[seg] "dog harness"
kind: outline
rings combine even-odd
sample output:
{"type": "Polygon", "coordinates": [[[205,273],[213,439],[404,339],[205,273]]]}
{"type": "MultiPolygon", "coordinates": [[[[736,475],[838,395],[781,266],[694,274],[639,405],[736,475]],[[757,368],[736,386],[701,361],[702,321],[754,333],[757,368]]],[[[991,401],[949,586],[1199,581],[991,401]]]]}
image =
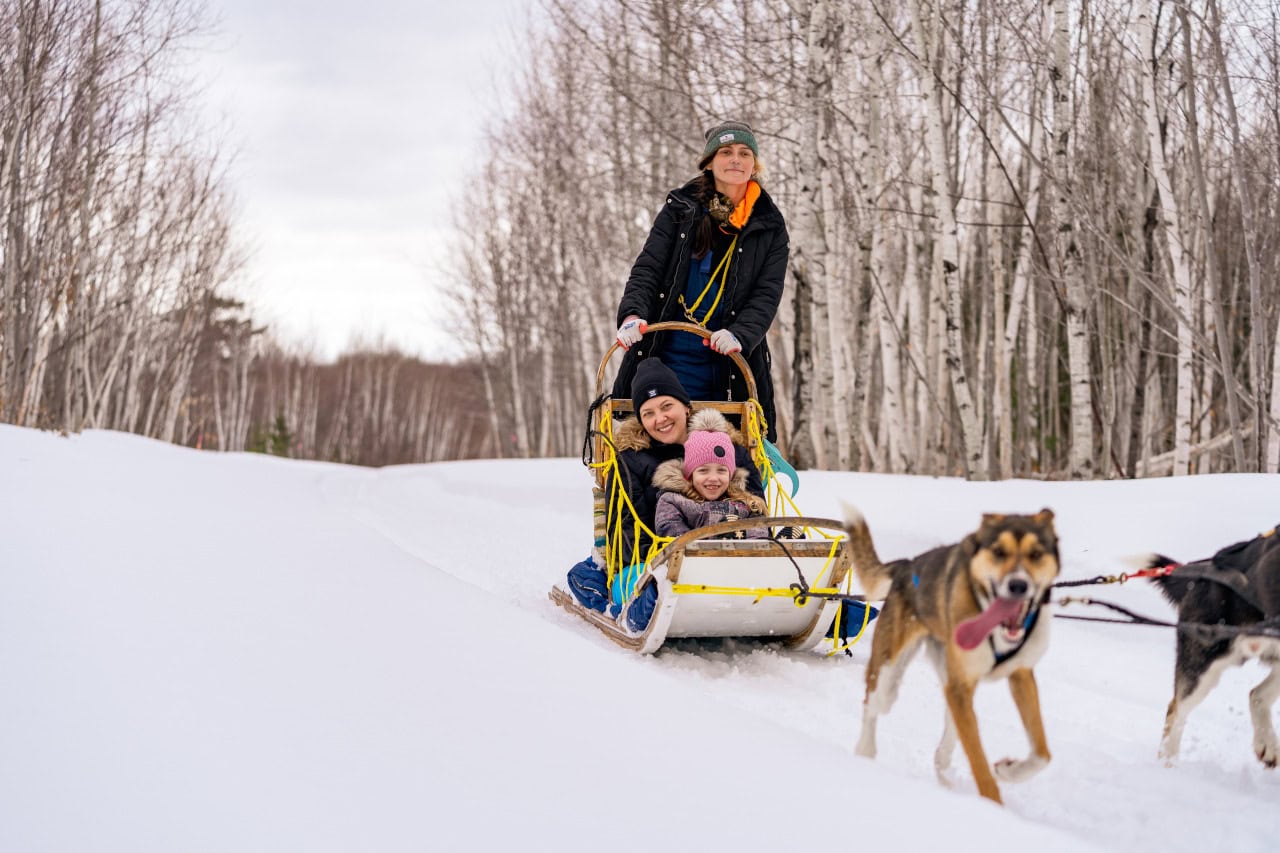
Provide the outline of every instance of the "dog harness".
{"type": "Polygon", "coordinates": [[[1024,634],[1018,645],[1003,654],[999,653],[995,647],[994,636],[988,637],[988,641],[997,667],[1020,651],[1030,637],[1032,631],[1037,624],[1043,602],[1043,599],[1029,612],[1023,623],[1024,634]]]}

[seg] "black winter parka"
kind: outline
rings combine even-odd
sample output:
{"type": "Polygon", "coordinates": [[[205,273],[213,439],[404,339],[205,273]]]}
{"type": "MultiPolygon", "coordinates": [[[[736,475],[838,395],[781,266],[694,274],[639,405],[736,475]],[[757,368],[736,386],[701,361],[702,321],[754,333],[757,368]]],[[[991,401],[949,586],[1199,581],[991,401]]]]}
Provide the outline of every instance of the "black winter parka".
{"type": "MultiPolygon", "coordinates": [[[[770,354],[766,336],[781,300],[789,251],[789,237],[784,218],[767,192],[763,188],[737,244],[721,305],[710,323],[711,330],[728,329],[742,345],[742,353],[754,376],[767,427],[767,439],[776,442],[776,424],[770,354]]],[[[651,323],[686,319],[678,300],[688,278],[695,230],[701,216],[708,215],[697,198],[700,177],[670,192],[630,273],[618,310],[618,325],[633,314],[651,323]]],[[[654,355],[661,357],[670,335],[684,332],[648,334],[626,353],[613,388],[613,397],[624,399],[631,397],[631,382],[640,359],[654,355]]],[[[720,373],[716,384],[723,389],[723,400],[747,400],[746,382],[729,359],[718,359],[720,373]]]]}

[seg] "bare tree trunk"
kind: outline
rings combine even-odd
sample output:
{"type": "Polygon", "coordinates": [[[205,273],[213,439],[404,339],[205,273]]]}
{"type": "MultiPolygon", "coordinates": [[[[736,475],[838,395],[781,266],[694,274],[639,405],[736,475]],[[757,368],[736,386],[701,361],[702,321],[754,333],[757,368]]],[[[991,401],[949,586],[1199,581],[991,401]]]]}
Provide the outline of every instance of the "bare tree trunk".
{"type": "Polygon", "coordinates": [[[834,376],[837,371],[832,327],[842,320],[839,292],[833,281],[831,235],[833,186],[828,159],[835,150],[830,141],[833,117],[831,103],[834,69],[839,54],[840,24],[828,0],[810,0],[808,7],[805,86],[807,98],[800,150],[800,174],[803,181],[796,227],[797,237],[792,243],[791,265],[797,280],[805,280],[813,322],[811,360],[815,397],[811,409],[821,414],[815,426],[815,461],[818,466],[830,468],[838,456],[833,407],[836,403],[834,376]]]}
{"type": "MultiPolygon", "coordinates": [[[[1244,160],[1246,150],[1242,138],[1234,93],[1221,38],[1222,25],[1217,0],[1208,0],[1209,32],[1231,135],[1229,150],[1232,162],[1231,172],[1241,207],[1244,246],[1248,268],[1250,317],[1249,358],[1251,383],[1254,390],[1254,419],[1256,426],[1256,448],[1259,455],[1266,446],[1266,466],[1259,464],[1258,469],[1276,473],[1280,451],[1280,385],[1273,380],[1270,391],[1271,403],[1271,422],[1264,417],[1266,394],[1265,370],[1266,358],[1265,333],[1266,327],[1258,247],[1259,239],[1258,217],[1250,177],[1253,171],[1244,160]]],[[[1178,7],[1184,27],[1188,27],[1185,9],[1178,7]]],[[[1280,338],[1277,338],[1277,355],[1280,355],[1280,338]]]]}
{"type": "Polygon", "coordinates": [[[1092,413],[1093,406],[1088,331],[1088,296],[1083,279],[1073,211],[1074,189],[1072,177],[1071,144],[1073,117],[1069,57],[1070,22],[1067,0],[1051,0],[1054,13],[1054,31],[1052,45],[1053,65],[1049,74],[1054,107],[1054,177],[1056,186],[1054,210],[1057,257],[1066,313],[1066,329],[1071,406],[1071,431],[1068,472],[1071,479],[1088,479],[1094,475],[1092,413]]]}
{"type": "Polygon", "coordinates": [[[1213,337],[1217,344],[1231,435],[1233,439],[1231,443],[1235,471],[1248,470],[1241,435],[1238,395],[1233,367],[1232,350],[1222,303],[1222,286],[1219,278],[1212,238],[1212,217],[1209,210],[1210,192],[1205,179],[1198,134],[1196,91],[1190,22],[1185,5],[1176,8],[1182,31],[1184,78],[1183,92],[1186,99],[1187,138],[1194,185],[1192,194],[1198,201],[1198,225],[1206,246],[1204,257],[1206,276],[1206,304],[1213,322],[1213,337]]]}
{"type": "Polygon", "coordinates": [[[1130,439],[1126,475],[1132,478],[1138,476],[1139,462],[1148,439],[1145,427],[1149,417],[1147,410],[1147,391],[1151,372],[1148,366],[1152,324],[1151,315],[1154,285],[1153,281],[1155,260],[1154,234],[1158,223],[1158,209],[1156,205],[1156,193],[1153,188],[1145,213],[1143,226],[1144,272],[1147,280],[1143,282],[1139,314],[1139,327],[1137,365],[1135,371],[1135,392],[1130,418],[1130,439]]]}
{"type": "MultiPolygon", "coordinates": [[[[884,468],[891,473],[903,473],[911,470],[913,455],[906,422],[907,394],[901,355],[905,348],[905,312],[896,308],[907,289],[903,283],[892,289],[887,260],[889,231],[886,227],[888,216],[879,210],[878,200],[885,183],[884,129],[880,98],[871,97],[867,106],[867,142],[862,168],[858,170],[859,198],[864,209],[859,249],[863,262],[862,277],[871,294],[871,309],[874,313],[881,361],[881,378],[880,419],[883,437],[879,444],[884,460],[884,468]]],[[[873,23],[865,39],[873,57],[870,66],[869,92],[883,92],[885,83],[882,71],[883,27],[873,23]]],[[[860,345],[870,358],[872,348],[863,341],[860,345]]],[[[870,405],[863,405],[863,417],[869,416],[870,405]]]]}
{"type": "Polygon", "coordinates": [[[1165,161],[1161,128],[1157,107],[1153,50],[1154,38],[1150,0],[1141,0],[1134,26],[1138,45],[1146,131],[1152,175],[1159,191],[1161,211],[1164,215],[1166,240],[1173,270],[1177,350],[1177,376],[1175,406],[1173,475],[1180,476],[1189,473],[1192,414],[1193,358],[1191,279],[1188,249],[1185,242],[1176,199],[1165,161]]]}
{"type": "Polygon", "coordinates": [[[812,417],[815,410],[813,376],[814,320],[812,308],[812,285],[806,272],[793,267],[794,286],[794,360],[792,373],[794,378],[793,397],[794,420],[789,451],[794,465],[799,469],[812,469],[818,466],[817,450],[814,442],[812,417]]]}
{"type": "MultiPolygon", "coordinates": [[[[1000,219],[999,202],[1006,196],[998,151],[992,151],[992,145],[982,145],[983,219],[987,226],[985,243],[990,271],[992,316],[990,373],[991,379],[990,410],[984,422],[988,424],[988,453],[994,452],[996,478],[1006,479],[1012,476],[1012,396],[1010,392],[1008,370],[1010,355],[1006,338],[1005,302],[1007,281],[1003,229],[991,227],[1000,219]]],[[[994,75],[989,17],[986,9],[979,9],[983,63],[983,75],[989,87],[994,75]]],[[[990,98],[983,98],[980,120],[984,128],[990,125],[992,107],[990,98]]]]}
{"type": "MultiPolygon", "coordinates": [[[[1012,471],[1014,466],[1013,437],[1015,423],[1011,390],[1013,385],[1012,365],[1029,290],[1034,277],[1033,251],[1038,239],[1036,231],[1042,187],[1043,117],[1037,109],[1042,102],[1039,80],[1033,80],[1025,157],[1027,168],[1026,186],[1022,190],[1023,200],[1021,236],[1014,262],[1012,286],[1010,290],[1001,343],[1001,359],[998,369],[1003,395],[999,418],[999,441],[998,452],[1001,470],[1012,471]]],[[[1046,14],[1042,19],[1042,27],[1048,27],[1052,21],[1046,14]]],[[[1029,330],[1034,328],[1035,318],[1027,319],[1029,330]]]]}
{"type": "Polygon", "coordinates": [[[920,0],[912,0],[913,21],[920,49],[920,72],[924,93],[924,105],[929,155],[930,175],[938,221],[936,234],[945,303],[946,342],[945,359],[960,424],[966,476],[975,479],[986,479],[988,468],[984,446],[963,358],[963,317],[959,268],[960,263],[958,229],[954,214],[955,197],[950,185],[942,116],[942,98],[936,74],[943,29],[939,21],[931,21],[931,35],[922,27],[923,13],[920,0]]]}

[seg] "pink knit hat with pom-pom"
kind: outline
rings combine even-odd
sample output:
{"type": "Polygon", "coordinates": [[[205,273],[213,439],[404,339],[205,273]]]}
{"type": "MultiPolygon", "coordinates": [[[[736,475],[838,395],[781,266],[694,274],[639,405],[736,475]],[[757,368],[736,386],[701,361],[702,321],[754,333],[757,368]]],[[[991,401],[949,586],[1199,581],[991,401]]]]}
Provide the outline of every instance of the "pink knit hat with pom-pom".
{"type": "Polygon", "coordinates": [[[730,436],[723,431],[699,430],[690,433],[684,444],[684,462],[683,467],[685,478],[690,478],[693,471],[703,465],[714,463],[723,464],[728,470],[728,476],[733,476],[735,469],[735,450],[730,436]]]}

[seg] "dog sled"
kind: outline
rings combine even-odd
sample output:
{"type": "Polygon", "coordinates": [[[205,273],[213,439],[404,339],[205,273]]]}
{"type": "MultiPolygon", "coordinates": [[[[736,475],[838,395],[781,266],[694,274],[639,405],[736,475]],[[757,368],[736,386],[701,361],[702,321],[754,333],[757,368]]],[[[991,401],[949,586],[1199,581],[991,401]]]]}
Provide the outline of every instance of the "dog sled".
{"type": "MultiPolygon", "coordinates": [[[[768,516],[729,520],[693,530],[674,538],[659,536],[631,513],[625,490],[621,489],[613,432],[615,420],[632,414],[632,400],[603,399],[607,365],[619,346],[616,342],[606,353],[599,367],[588,445],[583,450],[594,477],[596,553],[602,557],[609,584],[617,583],[624,568],[637,569],[622,551],[623,525],[630,524],[651,543],[632,594],[617,617],[582,605],[568,590],[556,585],[548,595],[553,602],[587,621],[620,645],[644,655],[656,652],[671,638],[758,638],[776,640],[793,649],[810,649],[822,641],[841,612],[841,601],[858,600],[849,547],[841,521],[802,515],[778,476],[773,456],[766,452],[763,418],[758,404],[755,378],[739,352],[729,356],[746,381],[747,401],[693,401],[693,409],[713,408],[735,421],[765,485],[768,516]],[[629,628],[628,610],[651,585],[657,590],[652,614],[642,631],[629,628]],[[728,538],[741,531],[764,527],[772,533],[769,539],[728,538]]],[[[710,338],[705,328],[687,322],[667,322],[650,325],[648,332],[679,331],[710,338]]]]}

